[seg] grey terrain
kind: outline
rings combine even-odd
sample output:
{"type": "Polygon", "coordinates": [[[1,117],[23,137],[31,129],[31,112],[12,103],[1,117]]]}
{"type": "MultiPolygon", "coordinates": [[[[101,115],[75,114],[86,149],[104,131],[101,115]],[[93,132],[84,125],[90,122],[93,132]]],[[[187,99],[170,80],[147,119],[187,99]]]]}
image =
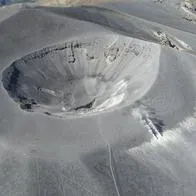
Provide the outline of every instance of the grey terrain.
{"type": "Polygon", "coordinates": [[[0,196],[124,196],[196,196],[196,147],[195,143],[196,135],[195,105],[196,97],[196,9],[194,0],[184,1],[177,0],[105,1],[72,1],[50,1],[45,0],[34,3],[22,3],[3,5],[0,9],[0,67],[1,73],[0,100],[0,196]]]}

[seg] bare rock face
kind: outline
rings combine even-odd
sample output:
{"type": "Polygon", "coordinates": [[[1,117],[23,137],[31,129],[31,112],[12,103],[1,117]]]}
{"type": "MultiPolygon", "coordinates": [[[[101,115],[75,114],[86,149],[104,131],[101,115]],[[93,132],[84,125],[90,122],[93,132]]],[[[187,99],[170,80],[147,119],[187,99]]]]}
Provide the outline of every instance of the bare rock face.
{"type": "Polygon", "coordinates": [[[85,37],[51,47],[45,48],[39,51],[34,52],[15,61],[3,72],[3,85],[12,99],[19,104],[22,109],[27,111],[43,113],[50,115],[65,117],[69,115],[71,116],[84,115],[91,115],[94,113],[106,111],[110,109],[114,109],[134,102],[142,97],[151,87],[156,79],[159,67],[160,47],[156,44],[113,34],[109,35],[104,35],[99,36],[85,37]]]}

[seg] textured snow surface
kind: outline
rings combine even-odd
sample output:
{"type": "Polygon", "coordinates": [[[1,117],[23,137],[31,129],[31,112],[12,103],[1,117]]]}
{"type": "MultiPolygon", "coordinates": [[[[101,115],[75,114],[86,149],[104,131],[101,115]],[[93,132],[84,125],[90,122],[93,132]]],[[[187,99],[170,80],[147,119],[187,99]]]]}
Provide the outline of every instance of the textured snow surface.
{"type": "MultiPolygon", "coordinates": [[[[196,196],[196,169],[196,141],[196,111],[196,28],[194,1],[166,0],[157,0],[125,1],[118,1],[72,1],[72,5],[83,4],[91,4],[91,6],[73,7],[68,7],[70,2],[50,1],[55,7],[41,6],[40,2],[29,4],[14,4],[0,7],[0,69],[1,73],[0,102],[0,196],[123,196],[196,196]],[[57,7],[62,4],[66,7],[57,7]]],[[[44,4],[49,5],[45,0],[44,4]]]]}

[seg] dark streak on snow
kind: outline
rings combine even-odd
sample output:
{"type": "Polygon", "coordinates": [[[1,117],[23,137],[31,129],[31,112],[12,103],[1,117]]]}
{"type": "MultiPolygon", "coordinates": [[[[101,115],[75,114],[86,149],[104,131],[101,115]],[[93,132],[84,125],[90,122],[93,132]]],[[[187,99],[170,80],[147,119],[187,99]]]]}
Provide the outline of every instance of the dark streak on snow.
{"type": "Polygon", "coordinates": [[[74,110],[78,111],[76,110],[84,109],[88,109],[92,108],[93,104],[95,103],[95,99],[92,99],[94,100],[89,103],[85,105],[81,106],[78,107],[74,109],[74,110]]]}

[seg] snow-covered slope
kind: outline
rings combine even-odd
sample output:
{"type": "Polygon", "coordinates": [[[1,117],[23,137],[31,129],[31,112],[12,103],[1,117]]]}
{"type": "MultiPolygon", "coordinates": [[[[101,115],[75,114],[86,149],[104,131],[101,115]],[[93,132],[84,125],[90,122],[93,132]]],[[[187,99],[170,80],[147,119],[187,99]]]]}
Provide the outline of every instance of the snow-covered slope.
{"type": "Polygon", "coordinates": [[[104,2],[95,6],[69,7],[44,7],[37,4],[19,4],[0,7],[0,67],[1,73],[0,100],[0,196],[74,196],[79,195],[113,196],[156,196],[195,196],[196,191],[195,187],[196,175],[195,169],[196,161],[195,131],[196,127],[195,113],[196,85],[196,31],[195,20],[187,18],[187,11],[182,8],[185,2],[164,0],[160,1],[146,0],[136,1],[104,2]]]}

